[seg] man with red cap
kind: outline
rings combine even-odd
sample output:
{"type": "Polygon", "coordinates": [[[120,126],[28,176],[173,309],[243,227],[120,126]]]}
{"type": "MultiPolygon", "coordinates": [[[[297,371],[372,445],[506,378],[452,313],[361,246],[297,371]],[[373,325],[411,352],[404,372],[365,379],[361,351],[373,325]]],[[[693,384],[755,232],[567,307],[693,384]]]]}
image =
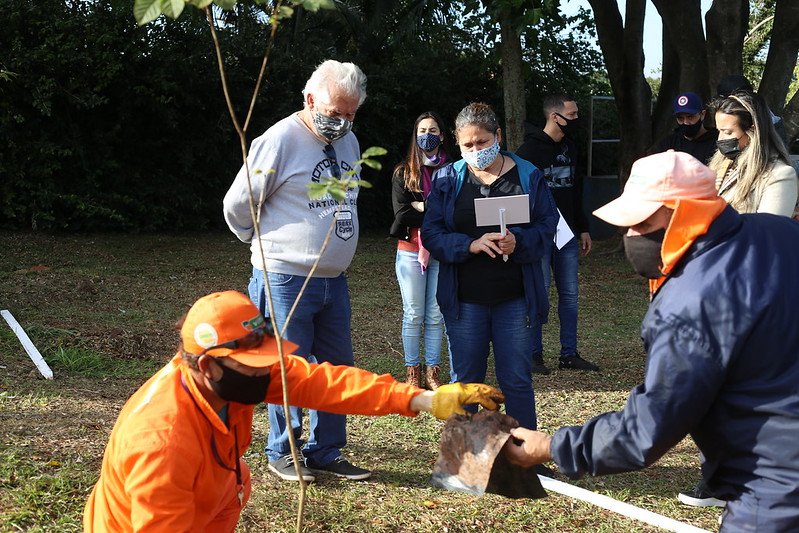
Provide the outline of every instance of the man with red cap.
{"type": "Polygon", "coordinates": [[[600,415],[580,426],[561,428],[552,436],[519,427],[511,433],[522,445],[506,444],[506,453],[511,461],[525,467],[553,460],[564,475],[573,478],[638,470],[652,464],[690,433],[704,455],[703,477],[716,496],[727,500],[720,531],[782,532],[799,530],[799,396],[799,331],[796,312],[799,299],[799,224],[787,218],[766,214],[740,215],[716,195],[713,172],[687,153],[670,151],[637,160],[622,195],[593,213],[614,225],[629,228],[624,238],[627,258],[638,273],[649,279],[652,299],[640,332],[647,351],[645,382],[633,389],[623,410],[600,415]]]}
{"type": "MultiPolygon", "coordinates": [[[[206,295],[194,304],[182,322],[180,347],[172,360],[148,381],[126,402],[114,427],[105,452],[100,477],[89,498],[84,511],[84,531],[91,532],[199,531],[232,532],[250,493],[250,474],[242,456],[250,444],[254,406],[261,402],[278,403],[283,400],[277,343],[259,310],[246,296],[234,290],[206,295]]],[[[503,397],[499,391],[484,384],[446,384],[433,393],[398,382],[388,375],[378,375],[353,367],[310,363],[302,357],[285,355],[288,391],[292,405],[345,414],[382,415],[391,413],[412,416],[424,410],[443,420],[455,413],[464,413],[463,404],[477,403],[494,410],[503,397]]],[[[284,355],[296,349],[296,345],[283,340],[284,355]]]]}

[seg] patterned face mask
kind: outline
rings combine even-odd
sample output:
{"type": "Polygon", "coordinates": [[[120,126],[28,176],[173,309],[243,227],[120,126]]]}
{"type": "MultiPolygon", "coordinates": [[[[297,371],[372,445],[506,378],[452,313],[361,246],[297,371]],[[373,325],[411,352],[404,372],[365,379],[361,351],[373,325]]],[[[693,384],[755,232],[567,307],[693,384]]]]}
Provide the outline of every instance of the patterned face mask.
{"type": "Polygon", "coordinates": [[[479,170],[483,170],[492,164],[498,155],[500,150],[498,140],[495,136],[495,143],[488,147],[474,152],[462,152],[462,156],[468,165],[479,170]]]}
{"type": "Polygon", "coordinates": [[[416,140],[417,144],[420,148],[426,152],[430,152],[436,149],[441,143],[441,139],[438,135],[431,133],[427,133],[422,135],[417,136],[416,140]]]}
{"type": "Polygon", "coordinates": [[[344,136],[349,133],[352,127],[352,122],[344,118],[332,117],[325,115],[316,110],[312,115],[314,125],[318,134],[325,138],[328,142],[332,142],[344,136]]]}

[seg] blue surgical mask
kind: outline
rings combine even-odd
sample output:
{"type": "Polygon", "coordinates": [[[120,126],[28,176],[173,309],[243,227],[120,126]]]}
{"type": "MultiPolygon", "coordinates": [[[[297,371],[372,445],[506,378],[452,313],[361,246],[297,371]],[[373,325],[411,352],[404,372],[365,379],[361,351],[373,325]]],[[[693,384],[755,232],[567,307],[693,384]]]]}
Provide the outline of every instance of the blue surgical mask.
{"type": "Polygon", "coordinates": [[[436,149],[441,143],[441,139],[438,135],[431,133],[427,133],[422,135],[418,135],[416,139],[417,144],[423,151],[430,152],[436,149]]]}
{"type": "Polygon", "coordinates": [[[495,136],[495,143],[488,147],[474,152],[462,152],[462,156],[468,165],[479,170],[484,170],[492,164],[498,155],[500,150],[498,139],[495,136]]]}
{"type": "Polygon", "coordinates": [[[319,135],[332,142],[346,135],[352,129],[352,122],[342,117],[332,117],[325,115],[317,111],[312,114],[313,123],[319,135]]]}

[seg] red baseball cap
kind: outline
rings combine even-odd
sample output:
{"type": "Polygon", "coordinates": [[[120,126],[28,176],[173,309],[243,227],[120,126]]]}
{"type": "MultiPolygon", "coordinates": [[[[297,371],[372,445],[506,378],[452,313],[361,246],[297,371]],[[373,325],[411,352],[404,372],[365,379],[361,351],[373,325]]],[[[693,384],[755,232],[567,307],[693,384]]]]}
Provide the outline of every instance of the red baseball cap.
{"type": "MultiPolygon", "coordinates": [[[[278,363],[279,359],[277,341],[262,314],[249,298],[237,291],[224,291],[210,294],[201,298],[195,302],[187,314],[181,330],[183,347],[186,352],[196,355],[207,355],[215,357],[229,357],[245,365],[258,368],[265,367],[278,363]]],[[[283,353],[288,355],[298,348],[296,344],[282,339],[283,353]]]]}
{"type": "Polygon", "coordinates": [[[594,211],[594,215],[616,226],[629,227],[641,223],[657,211],[665,202],[683,199],[711,199],[717,196],[715,185],[716,173],[689,154],[668,149],[668,151],[639,159],[632,166],[631,173],[621,196],[594,211]]]}

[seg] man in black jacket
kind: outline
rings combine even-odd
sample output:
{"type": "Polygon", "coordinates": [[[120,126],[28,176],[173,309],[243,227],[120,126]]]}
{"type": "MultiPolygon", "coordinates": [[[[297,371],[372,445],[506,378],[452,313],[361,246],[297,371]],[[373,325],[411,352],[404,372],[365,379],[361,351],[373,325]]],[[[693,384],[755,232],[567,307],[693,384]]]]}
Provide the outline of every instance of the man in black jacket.
{"type": "MultiPolygon", "coordinates": [[[[580,356],[577,350],[578,273],[578,260],[580,253],[585,256],[591,251],[592,243],[588,228],[588,222],[582,207],[583,176],[576,172],[577,155],[575,143],[568,136],[573,135],[578,117],[578,108],[574,99],[563,95],[551,95],[544,99],[543,110],[546,121],[544,128],[529,131],[522,146],[517,150],[517,155],[531,162],[542,170],[561,215],[570,228],[575,237],[560,248],[551,243],[542,260],[542,265],[546,291],[549,292],[550,271],[554,274],[555,282],[558,293],[558,311],[560,322],[560,349],[559,368],[599,371],[598,367],[580,356]]],[[[548,374],[543,358],[542,324],[533,324],[533,373],[548,374]]]]}
{"type": "Polygon", "coordinates": [[[672,133],[660,141],[653,153],[665,152],[670,149],[688,153],[706,165],[716,150],[716,143],[719,132],[714,128],[705,128],[704,123],[706,115],[705,107],[700,96],[692,92],[684,92],[676,97],[673,104],[674,114],[677,126],[672,133]]]}

